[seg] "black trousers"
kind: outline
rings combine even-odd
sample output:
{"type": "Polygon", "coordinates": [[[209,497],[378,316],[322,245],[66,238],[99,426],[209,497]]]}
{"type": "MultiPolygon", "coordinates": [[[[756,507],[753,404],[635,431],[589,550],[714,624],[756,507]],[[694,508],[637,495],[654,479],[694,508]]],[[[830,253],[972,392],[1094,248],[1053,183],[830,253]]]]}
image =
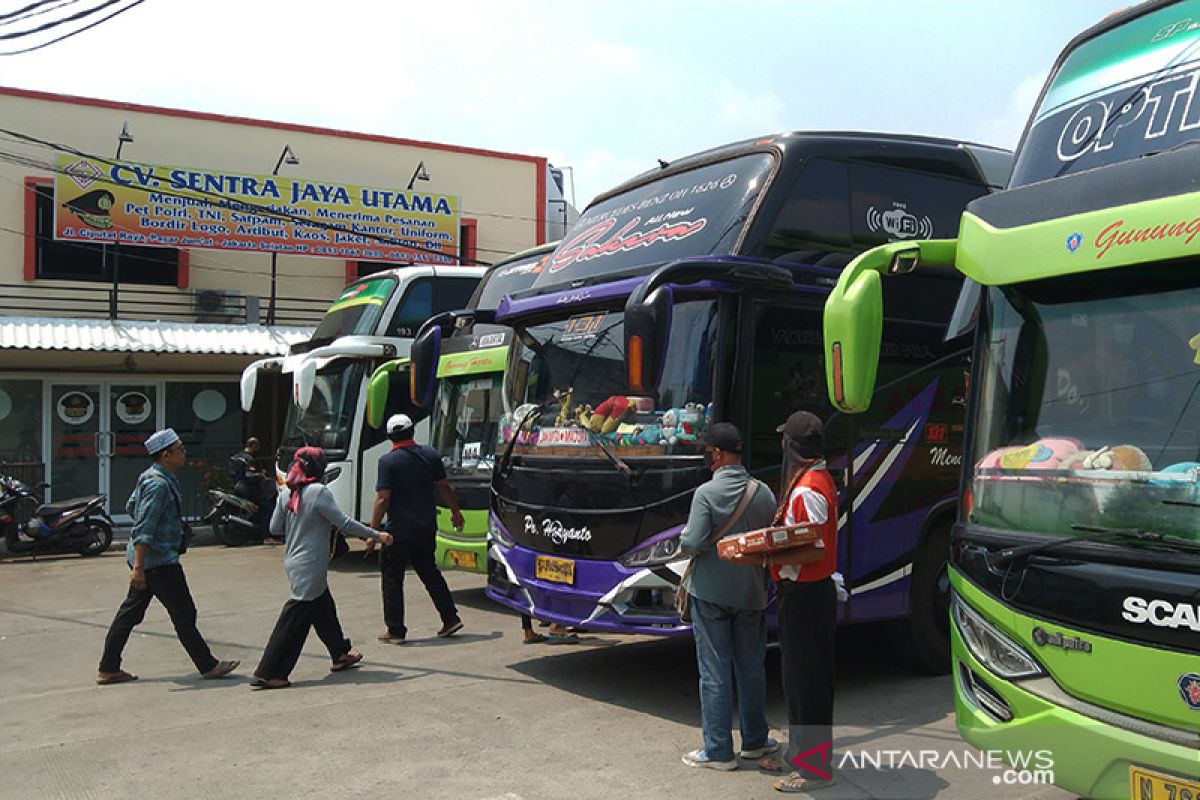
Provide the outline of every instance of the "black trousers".
{"type": "Polygon", "coordinates": [[[811,582],[781,581],[776,584],[778,596],[778,634],[781,656],[782,683],[788,712],[789,732],[788,760],[804,777],[824,777],[821,773],[832,774],[833,755],[832,740],[835,670],[836,588],[831,578],[811,582]],[[793,761],[798,755],[806,767],[793,761]]]}
{"type": "Polygon", "coordinates": [[[168,612],[178,638],[198,670],[203,673],[213,669],[218,663],[196,626],[197,611],[181,565],[177,563],[145,570],[146,589],[130,587],[109,628],[99,666],[101,672],[115,673],[120,670],[123,650],[134,627],[141,623],[152,599],[157,598],[168,612]]]}
{"type": "Polygon", "coordinates": [[[433,534],[409,538],[402,534],[396,537],[392,545],[382,548],[380,556],[381,577],[384,617],[388,632],[397,636],[406,636],[407,630],[404,623],[405,609],[403,592],[404,572],[410,564],[424,585],[438,612],[443,624],[447,625],[458,621],[458,612],[447,584],[436,564],[435,551],[435,538],[433,534]]]}
{"type": "Polygon", "coordinates": [[[314,629],[329,653],[331,660],[336,661],[351,650],[351,643],[344,635],[337,614],[336,606],[330,591],[327,587],[321,595],[310,601],[290,599],[285,603],[254,675],[264,679],[287,679],[298,661],[310,629],[314,629]]]}

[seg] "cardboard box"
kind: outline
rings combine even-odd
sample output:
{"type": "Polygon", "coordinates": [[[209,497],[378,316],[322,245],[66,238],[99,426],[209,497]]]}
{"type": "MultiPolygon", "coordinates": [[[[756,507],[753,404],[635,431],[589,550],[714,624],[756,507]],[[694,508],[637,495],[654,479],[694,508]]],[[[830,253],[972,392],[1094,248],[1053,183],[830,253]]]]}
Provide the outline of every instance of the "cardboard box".
{"type": "Polygon", "coordinates": [[[797,525],[768,528],[728,535],[717,542],[719,557],[727,559],[739,554],[765,553],[776,552],[794,547],[813,543],[821,539],[820,525],[797,525]]]}

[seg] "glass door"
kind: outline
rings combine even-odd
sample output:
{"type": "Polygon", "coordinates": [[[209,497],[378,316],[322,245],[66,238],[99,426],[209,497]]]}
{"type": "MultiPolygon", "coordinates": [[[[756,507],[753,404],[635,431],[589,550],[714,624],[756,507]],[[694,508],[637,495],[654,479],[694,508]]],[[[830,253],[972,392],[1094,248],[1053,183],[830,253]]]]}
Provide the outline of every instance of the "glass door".
{"type": "Polygon", "coordinates": [[[159,402],[158,386],[154,384],[136,384],[110,383],[106,393],[108,400],[108,423],[106,435],[101,436],[102,458],[108,462],[108,492],[110,499],[110,513],[123,518],[126,501],[131,494],[141,473],[150,465],[143,442],[158,428],[159,402]]]}
{"type": "Polygon", "coordinates": [[[101,401],[101,387],[99,383],[72,383],[68,384],[50,384],[48,424],[50,457],[48,461],[47,479],[50,484],[46,500],[53,502],[103,492],[106,463],[102,463],[101,453],[108,453],[102,423],[107,408],[101,401]]]}

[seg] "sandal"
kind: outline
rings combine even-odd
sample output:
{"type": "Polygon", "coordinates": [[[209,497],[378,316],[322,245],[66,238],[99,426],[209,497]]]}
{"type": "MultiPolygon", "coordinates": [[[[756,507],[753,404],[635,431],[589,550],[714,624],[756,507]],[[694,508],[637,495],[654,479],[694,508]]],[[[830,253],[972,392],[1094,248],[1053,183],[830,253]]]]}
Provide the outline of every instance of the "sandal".
{"type": "Polygon", "coordinates": [[[99,673],[96,679],[97,685],[109,685],[139,680],[138,676],[123,670],[113,673],[99,673]]]}
{"type": "Polygon", "coordinates": [[[832,777],[825,779],[814,777],[807,777],[798,772],[792,772],[785,778],[774,782],[773,788],[782,793],[793,793],[798,794],[813,792],[834,785],[836,781],[832,777]]]}
{"type": "Polygon", "coordinates": [[[784,764],[777,758],[771,755],[767,755],[757,759],[757,768],[761,771],[776,774],[782,774],[787,771],[784,764]]]}
{"type": "Polygon", "coordinates": [[[361,653],[355,650],[352,650],[344,654],[334,661],[330,667],[330,672],[338,672],[357,665],[364,657],[361,653]]]}
{"type": "Polygon", "coordinates": [[[542,643],[546,641],[546,636],[532,631],[530,635],[523,639],[522,644],[531,644],[542,643]]]}
{"type": "Polygon", "coordinates": [[[266,690],[287,688],[291,685],[290,681],[286,679],[262,679],[256,677],[251,683],[252,688],[256,690],[266,690]]]}
{"type": "Polygon", "coordinates": [[[565,634],[550,633],[546,635],[546,643],[551,645],[564,644],[577,644],[580,640],[578,636],[572,633],[565,634]]]}

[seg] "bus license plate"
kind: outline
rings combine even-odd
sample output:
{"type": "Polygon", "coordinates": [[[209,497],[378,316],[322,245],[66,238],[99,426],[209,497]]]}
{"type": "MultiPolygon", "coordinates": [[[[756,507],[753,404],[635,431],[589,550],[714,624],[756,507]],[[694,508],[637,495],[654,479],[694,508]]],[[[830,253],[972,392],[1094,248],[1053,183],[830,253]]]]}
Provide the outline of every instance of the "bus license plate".
{"type": "Polygon", "coordinates": [[[448,552],[452,566],[456,568],[469,569],[477,569],[477,554],[473,552],[463,551],[451,549],[448,552]]]}
{"type": "Polygon", "coordinates": [[[536,556],[535,573],[537,578],[553,582],[569,584],[574,584],[574,561],[570,560],[543,556],[536,556]]]}
{"type": "Polygon", "coordinates": [[[1136,800],[1186,800],[1191,799],[1200,800],[1200,784],[1134,766],[1130,766],[1130,797],[1136,800]]]}

